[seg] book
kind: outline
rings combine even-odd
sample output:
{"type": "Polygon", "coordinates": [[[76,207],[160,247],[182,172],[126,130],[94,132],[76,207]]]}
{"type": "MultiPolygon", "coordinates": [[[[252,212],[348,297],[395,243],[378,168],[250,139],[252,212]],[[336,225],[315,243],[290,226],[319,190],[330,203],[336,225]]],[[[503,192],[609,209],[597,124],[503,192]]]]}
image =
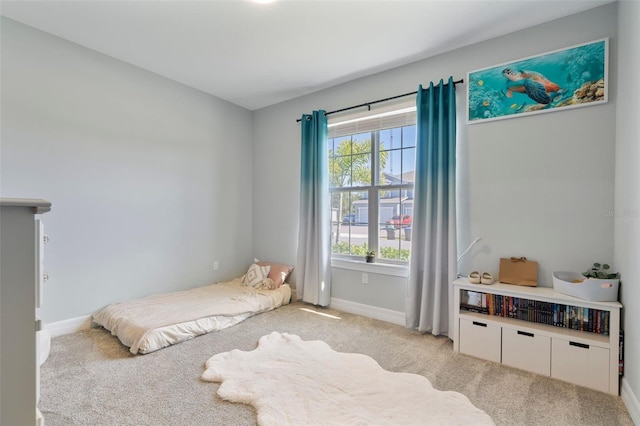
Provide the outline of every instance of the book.
{"type": "Polygon", "coordinates": [[[624,333],[622,329],[620,329],[619,334],[619,359],[618,372],[619,376],[623,376],[624,370],[624,333]]]}
{"type": "Polygon", "coordinates": [[[460,309],[467,311],[516,319],[524,321],[605,335],[609,334],[609,319],[610,312],[589,307],[568,305],[532,299],[486,293],[469,290],[461,290],[460,309]]]}

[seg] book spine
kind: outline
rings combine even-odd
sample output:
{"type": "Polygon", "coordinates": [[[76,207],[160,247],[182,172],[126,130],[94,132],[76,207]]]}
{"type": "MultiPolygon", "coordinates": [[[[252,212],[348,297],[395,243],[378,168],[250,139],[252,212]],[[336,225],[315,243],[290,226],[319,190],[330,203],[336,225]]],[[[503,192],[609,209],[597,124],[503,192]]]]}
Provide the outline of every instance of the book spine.
{"type": "Polygon", "coordinates": [[[551,302],[544,302],[545,306],[545,324],[550,325],[554,324],[553,323],[553,307],[551,302]]]}
{"type": "Polygon", "coordinates": [[[619,376],[623,376],[624,370],[624,333],[622,329],[620,329],[619,334],[619,365],[618,370],[619,376]]]}

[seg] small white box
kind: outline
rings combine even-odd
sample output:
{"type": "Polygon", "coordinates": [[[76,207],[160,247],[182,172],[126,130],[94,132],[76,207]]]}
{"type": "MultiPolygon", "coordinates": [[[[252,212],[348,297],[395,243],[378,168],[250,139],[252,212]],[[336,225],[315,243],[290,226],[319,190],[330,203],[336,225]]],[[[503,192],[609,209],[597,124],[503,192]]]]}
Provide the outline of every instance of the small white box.
{"type": "Polygon", "coordinates": [[[587,278],[581,274],[576,272],[562,271],[555,271],[553,274],[553,287],[555,291],[572,296],[591,301],[617,301],[618,297],[619,279],[601,279],[587,278]]]}

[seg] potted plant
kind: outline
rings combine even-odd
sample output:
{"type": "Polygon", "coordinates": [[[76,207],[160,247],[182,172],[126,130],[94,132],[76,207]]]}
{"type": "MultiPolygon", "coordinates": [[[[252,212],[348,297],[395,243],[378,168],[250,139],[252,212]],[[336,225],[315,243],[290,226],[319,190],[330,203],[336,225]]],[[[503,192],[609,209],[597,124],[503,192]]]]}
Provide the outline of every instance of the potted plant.
{"type": "Polygon", "coordinates": [[[620,275],[619,273],[614,273],[608,272],[611,267],[607,264],[594,263],[592,268],[587,271],[581,274],[588,278],[608,280],[619,279],[620,275]]]}
{"type": "Polygon", "coordinates": [[[366,263],[375,263],[375,259],[376,253],[375,251],[367,251],[365,255],[366,263]]]}

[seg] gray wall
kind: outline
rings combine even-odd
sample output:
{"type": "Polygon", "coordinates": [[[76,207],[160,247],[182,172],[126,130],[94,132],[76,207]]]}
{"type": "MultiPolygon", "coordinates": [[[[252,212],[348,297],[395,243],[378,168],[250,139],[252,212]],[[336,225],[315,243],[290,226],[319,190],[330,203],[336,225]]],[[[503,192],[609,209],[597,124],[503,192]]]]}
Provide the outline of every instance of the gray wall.
{"type": "Polygon", "coordinates": [[[240,275],[252,255],[252,154],[251,113],[245,109],[2,17],[2,71],[1,196],[42,198],[52,202],[52,211],[43,218],[51,240],[46,249],[46,264],[50,279],[46,285],[41,315],[47,323],[86,315],[111,302],[163,291],[189,288],[240,275]],[[220,270],[213,271],[213,260],[220,261],[220,270]]]}
{"type": "MultiPolygon", "coordinates": [[[[460,252],[476,237],[483,238],[461,263],[460,272],[466,275],[471,269],[498,274],[499,257],[518,255],[537,260],[540,264],[540,285],[551,286],[553,270],[583,270],[595,261],[613,262],[613,219],[603,213],[613,207],[616,80],[617,5],[611,4],[392,70],[257,111],[254,117],[254,250],[258,256],[270,255],[295,263],[297,226],[299,155],[299,126],[295,121],[302,113],[317,109],[331,110],[416,90],[419,84],[453,75],[455,79],[466,78],[466,72],[509,61],[606,37],[610,38],[609,104],[467,126],[461,114],[459,130],[462,155],[458,163],[463,170],[459,186],[464,196],[460,204],[460,214],[467,218],[460,228],[460,252]],[[264,209],[273,199],[278,200],[278,209],[264,209]]],[[[373,293],[359,282],[360,274],[348,274],[341,271],[334,276],[332,293],[343,295],[352,301],[389,309],[404,306],[405,290],[404,280],[382,278],[396,289],[391,293],[373,293]]],[[[458,89],[458,104],[465,110],[466,86],[458,89]]]]}
{"type": "Polygon", "coordinates": [[[616,163],[615,198],[615,232],[614,261],[621,274],[621,301],[623,305],[622,325],[625,332],[625,373],[623,386],[628,385],[636,397],[636,422],[640,417],[640,407],[637,402],[640,397],[640,312],[640,236],[640,171],[638,164],[640,157],[640,146],[638,138],[640,134],[640,109],[638,102],[640,95],[640,83],[638,79],[638,71],[640,64],[640,3],[624,1],[619,4],[619,44],[618,79],[621,88],[617,104],[616,163]]]}

